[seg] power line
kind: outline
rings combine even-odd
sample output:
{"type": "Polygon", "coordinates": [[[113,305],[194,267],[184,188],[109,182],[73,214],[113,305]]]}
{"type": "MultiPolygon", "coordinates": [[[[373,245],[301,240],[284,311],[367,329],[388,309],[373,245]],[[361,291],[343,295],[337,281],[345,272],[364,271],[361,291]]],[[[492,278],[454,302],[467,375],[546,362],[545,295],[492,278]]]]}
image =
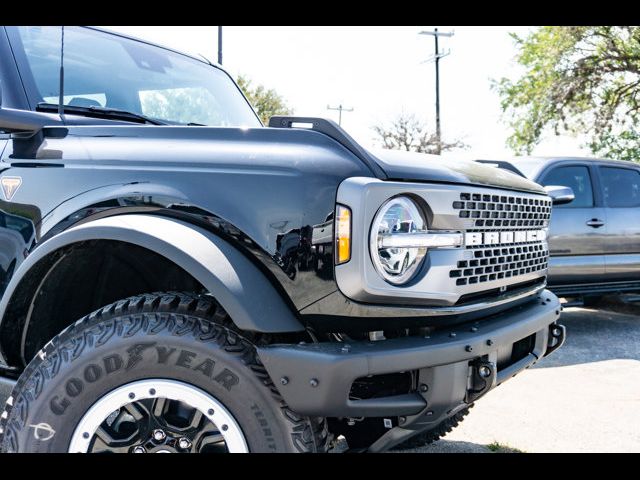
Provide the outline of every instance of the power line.
{"type": "Polygon", "coordinates": [[[330,110],[334,110],[339,111],[339,125],[341,126],[342,113],[343,111],[347,112],[351,112],[355,109],[351,108],[343,107],[341,103],[338,107],[332,107],[328,105],[327,104],[327,109],[330,110]]]}
{"type": "Polygon", "coordinates": [[[436,147],[436,153],[441,154],[441,138],[440,115],[439,81],[439,60],[450,54],[450,50],[445,51],[440,51],[439,48],[438,40],[440,36],[445,37],[451,37],[454,35],[454,31],[448,32],[439,32],[436,27],[433,31],[422,31],[418,34],[425,35],[430,35],[434,37],[435,43],[435,53],[422,63],[435,61],[435,69],[436,81],[435,85],[436,91],[436,135],[438,143],[436,147]]]}

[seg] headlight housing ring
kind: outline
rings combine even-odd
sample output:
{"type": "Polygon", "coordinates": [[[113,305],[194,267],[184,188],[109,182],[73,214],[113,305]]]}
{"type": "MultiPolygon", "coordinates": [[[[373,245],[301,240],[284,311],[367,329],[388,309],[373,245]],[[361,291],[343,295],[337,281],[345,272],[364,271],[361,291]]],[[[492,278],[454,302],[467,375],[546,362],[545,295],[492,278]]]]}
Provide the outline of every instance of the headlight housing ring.
{"type": "Polygon", "coordinates": [[[370,252],[372,261],[377,272],[388,282],[394,285],[406,284],[414,277],[422,263],[427,251],[427,247],[383,247],[383,239],[391,234],[404,233],[418,233],[427,231],[427,222],[423,210],[414,200],[407,196],[396,196],[386,201],[377,212],[372,223],[370,235],[370,252]]]}

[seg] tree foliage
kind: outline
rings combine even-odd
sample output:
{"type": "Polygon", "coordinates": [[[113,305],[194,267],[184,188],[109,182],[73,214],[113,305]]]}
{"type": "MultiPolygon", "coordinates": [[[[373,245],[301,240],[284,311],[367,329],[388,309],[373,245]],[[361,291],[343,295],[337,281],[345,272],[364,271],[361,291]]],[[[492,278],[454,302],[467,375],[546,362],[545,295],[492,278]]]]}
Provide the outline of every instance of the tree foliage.
{"type": "Polygon", "coordinates": [[[266,89],[262,84],[252,88],[252,82],[246,76],[239,75],[236,81],[238,85],[241,89],[253,107],[263,123],[267,125],[270,117],[277,115],[289,115],[293,114],[293,110],[287,106],[285,100],[273,89],[266,89]]]}
{"type": "Polygon", "coordinates": [[[404,114],[399,115],[388,124],[382,124],[372,127],[374,131],[382,141],[384,149],[389,149],[413,151],[421,153],[438,154],[443,151],[447,151],[455,149],[463,149],[468,147],[460,140],[456,140],[451,143],[439,141],[435,132],[430,131],[424,123],[417,119],[414,114],[404,114]]]}
{"type": "Polygon", "coordinates": [[[171,89],[141,92],[140,97],[142,111],[150,117],[165,120],[169,120],[182,123],[192,123],[206,125],[224,125],[225,118],[219,110],[210,108],[216,102],[215,97],[206,89],[199,87],[187,87],[171,89]]]}
{"type": "Polygon", "coordinates": [[[563,133],[587,135],[588,146],[594,154],[636,161],[640,159],[640,133],[638,129],[640,85],[640,27],[623,26],[545,26],[536,29],[523,38],[511,34],[518,49],[517,61],[524,69],[523,75],[515,81],[505,78],[493,83],[501,98],[501,105],[513,130],[507,144],[517,153],[530,153],[548,129],[559,135],[563,133]]]}

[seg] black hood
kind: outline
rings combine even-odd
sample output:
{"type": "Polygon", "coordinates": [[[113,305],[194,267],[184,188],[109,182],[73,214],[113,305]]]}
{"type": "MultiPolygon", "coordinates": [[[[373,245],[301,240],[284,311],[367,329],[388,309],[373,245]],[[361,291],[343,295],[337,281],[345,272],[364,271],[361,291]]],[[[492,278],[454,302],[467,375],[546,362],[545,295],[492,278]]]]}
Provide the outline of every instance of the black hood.
{"type": "Polygon", "coordinates": [[[505,170],[466,160],[438,156],[397,150],[365,149],[343,129],[332,120],[319,118],[307,117],[273,116],[269,123],[271,132],[280,132],[279,136],[286,130],[296,130],[300,132],[307,129],[328,136],[343,146],[363,162],[376,177],[387,180],[437,182],[486,186],[545,194],[544,189],[537,184],[505,170]],[[293,128],[296,123],[308,125],[302,128],[293,128]]]}
{"type": "Polygon", "coordinates": [[[496,187],[514,190],[522,190],[540,193],[546,193],[540,185],[503,169],[481,164],[473,161],[458,159],[454,157],[433,155],[396,150],[372,149],[368,153],[384,171],[390,180],[437,182],[442,182],[496,187]]]}

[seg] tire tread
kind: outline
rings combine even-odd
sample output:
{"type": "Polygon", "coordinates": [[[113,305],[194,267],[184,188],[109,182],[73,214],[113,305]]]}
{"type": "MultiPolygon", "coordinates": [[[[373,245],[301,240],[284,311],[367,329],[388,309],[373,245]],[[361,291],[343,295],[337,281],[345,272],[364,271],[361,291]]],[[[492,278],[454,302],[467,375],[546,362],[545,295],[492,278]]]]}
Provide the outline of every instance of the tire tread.
{"type": "Polygon", "coordinates": [[[434,428],[420,433],[406,440],[392,449],[394,450],[400,450],[418,448],[433,443],[443,437],[450,432],[461,423],[468,414],[473,405],[472,403],[470,406],[465,408],[443,421],[434,428]]]}
{"type": "Polygon", "coordinates": [[[191,334],[200,342],[216,342],[226,353],[240,358],[242,362],[263,385],[268,388],[284,419],[291,424],[292,441],[299,452],[326,452],[331,440],[325,419],[300,416],[291,410],[284,400],[259,359],[255,345],[269,340],[266,336],[238,330],[220,304],[212,296],[187,292],[155,292],[122,299],[101,308],[85,316],[67,327],[47,343],[28,365],[18,380],[0,418],[0,448],[6,452],[17,451],[17,435],[25,428],[30,404],[39,397],[45,382],[59,374],[62,364],[74,361],[88,347],[102,346],[115,336],[128,337],[142,330],[148,335],[155,335],[167,331],[176,337],[191,334]]]}

